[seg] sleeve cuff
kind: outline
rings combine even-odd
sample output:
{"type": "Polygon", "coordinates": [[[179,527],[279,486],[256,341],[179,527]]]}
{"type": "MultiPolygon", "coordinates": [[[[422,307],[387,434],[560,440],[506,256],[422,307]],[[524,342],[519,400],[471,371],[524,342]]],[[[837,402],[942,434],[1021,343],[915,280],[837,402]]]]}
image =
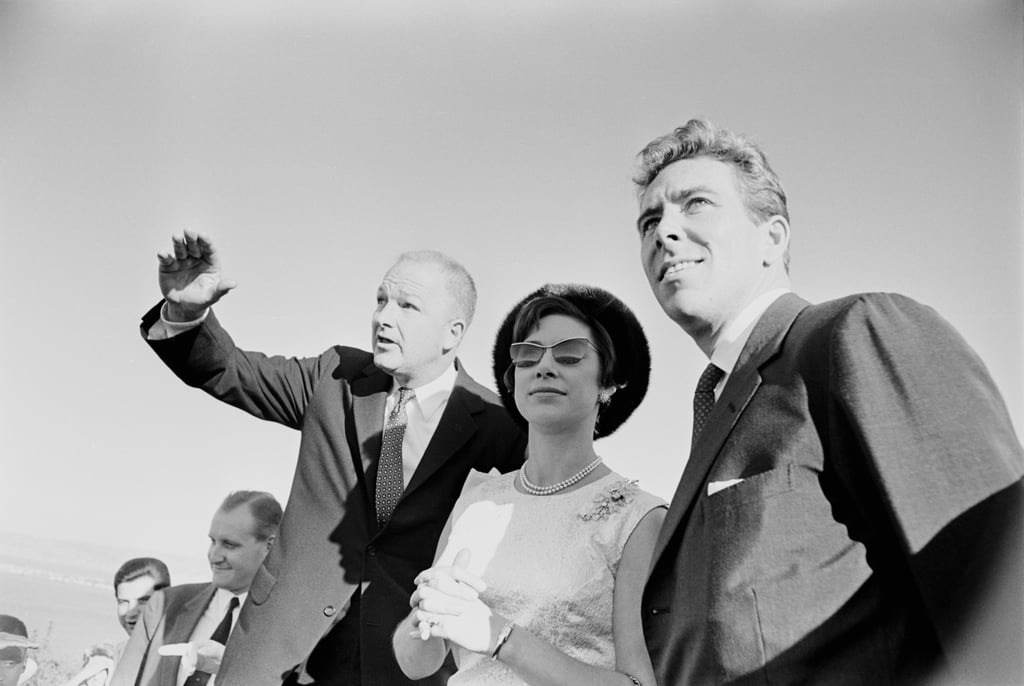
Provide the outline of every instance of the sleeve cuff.
{"type": "Polygon", "coordinates": [[[183,322],[176,322],[168,320],[165,315],[167,305],[166,300],[161,307],[159,319],[153,323],[147,333],[147,340],[163,340],[172,338],[180,334],[200,326],[206,318],[209,312],[209,308],[206,309],[201,316],[194,320],[183,322]]]}

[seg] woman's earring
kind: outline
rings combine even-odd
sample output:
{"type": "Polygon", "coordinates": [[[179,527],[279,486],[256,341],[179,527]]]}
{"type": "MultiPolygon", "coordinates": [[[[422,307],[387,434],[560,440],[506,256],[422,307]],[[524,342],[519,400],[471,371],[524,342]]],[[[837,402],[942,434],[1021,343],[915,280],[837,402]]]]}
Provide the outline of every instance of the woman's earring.
{"type": "Polygon", "coordinates": [[[602,405],[608,405],[610,402],[612,396],[612,392],[606,389],[601,389],[598,394],[598,403],[602,405]]]}

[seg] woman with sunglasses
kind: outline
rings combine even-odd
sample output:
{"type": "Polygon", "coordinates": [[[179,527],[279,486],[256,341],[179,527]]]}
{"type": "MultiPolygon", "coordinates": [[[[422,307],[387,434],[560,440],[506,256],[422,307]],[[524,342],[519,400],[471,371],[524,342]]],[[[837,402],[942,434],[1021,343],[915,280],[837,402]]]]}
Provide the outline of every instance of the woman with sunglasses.
{"type": "Polygon", "coordinates": [[[609,469],[594,450],[594,440],[614,432],[639,405],[647,389],[650,361],[647,341],[633,313],[619,300],[602,289],[573,285],[548,285],[526,297],[509,313],[498,333],[494,351],[495,376],[504,405],[529,431],[527,459],[521,471],[467,481],[439,543],[434,566],[417,576],[417,588],[410,600],[413,610],[397,629],[393,641],[398,662],[409,678],[423,678],[440,669],[451,649],[459,670],[449,681],[450,686],[512,684],[654,686],[653,672],[642,634],[640,600],[655,540],[665,513],[665,503],[609,469]]]}

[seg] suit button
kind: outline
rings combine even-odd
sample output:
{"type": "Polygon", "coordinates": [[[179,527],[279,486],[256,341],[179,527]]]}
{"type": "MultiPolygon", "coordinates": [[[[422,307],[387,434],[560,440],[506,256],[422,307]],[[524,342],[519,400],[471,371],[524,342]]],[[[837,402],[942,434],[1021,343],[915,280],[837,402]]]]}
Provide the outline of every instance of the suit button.
{"type": "Polygon", "coordinates": [[[334,605],[329,605],[324,608],[323,613],[325,617],[331,617],[335,615],[337,610],[334,605]]]}
{"type": "Polygon", "coordinates": [[[366,552],[367,556],[371,557],[375,557],[377,552],[375,547],[371,545],[366,547],[366,552]]]}

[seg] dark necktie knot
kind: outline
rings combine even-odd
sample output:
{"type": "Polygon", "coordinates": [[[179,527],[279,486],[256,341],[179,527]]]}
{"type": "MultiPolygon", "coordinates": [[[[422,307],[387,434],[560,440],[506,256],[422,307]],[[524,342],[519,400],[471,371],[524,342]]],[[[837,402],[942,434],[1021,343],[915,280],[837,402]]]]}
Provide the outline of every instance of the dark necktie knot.
{"type": "Polygon", "coordinates": [[[398,397],[394,406],[391,412],[391,417],[401,413],[405,413],[407,404],[414,396],[416,392],[412,389],[401,387],[398,392],[398,397]]]}
{"type": "Polygon", "coordinates": [[[697,383],[696,392],[709,392],[713,393],[715,388],[724,375],[724,371],[713,364],[708,364],[702,373],[697,383]]]}

